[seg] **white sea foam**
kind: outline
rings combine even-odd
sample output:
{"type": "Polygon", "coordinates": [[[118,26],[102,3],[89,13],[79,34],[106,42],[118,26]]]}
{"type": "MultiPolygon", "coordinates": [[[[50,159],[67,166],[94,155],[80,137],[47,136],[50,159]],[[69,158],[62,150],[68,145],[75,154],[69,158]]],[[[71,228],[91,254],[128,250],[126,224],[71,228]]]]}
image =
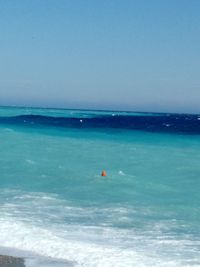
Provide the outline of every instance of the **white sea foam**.
{"type": "MultiPolygon", "coordinates": [[[[33,193],[29,194],[25,193],[18,194],[15,190],[3,192],[11,196],[10,200],[0,206],[1,215],[0,220],[0,242],[1,246],[32,252],[34,254],[52,258],[74,262],[75,266],[90,267],[125,267],[147,267],[151,266],[160,267],[178,267],[195,266],[195,263],[200,259],[199,254],[196,250],[200,245],[200,241],[183,239],[177,240],[170,237],[166,237],[162,235],[162,229],[168,230],[165,222],[156,225],[147,232],[142,234],[129,229],[115,228],[109,225],[109,221],[127,222],[129,210],[125,207],[105,208],[102,209],[67,206],[67,203],[54,194],[33,193]],[[77,217],[81,218],[81,221],[85,221],[87,217],[90,218],[93,216],[99,217],[99,225],[78,224],[77,217]],[[189,251],[197,256],[189,261],[186,256],[185,260],[181,257],[189,251]],[[103,217],[103,221],[99,213],[107,214],[109,217],[103,217]]],[[[27,261],[27,267],[52,267],[47,263],[37,259],[27,261]]],[[[176,226],[176,220],[169,223],[176,226]]],[[[63,267],[61,264],[56,267],[63,267]]]]}
{"type": "Polygon", "coordinates": [[[26,162],[29,164],[34,165],[35,163],[36,162],[30,159],[26,159],[26,162]]]}
{"type": "Polygon", "coordinates": [[[7,132],[14,132],[14,130],[10,128],[4,128],[3,130],[7,132]]]}
{"type": "Polygon", "coordinates": [[[64,261],[65,262],[60,261],[56,261],[52,259],[44,258],[38,257],[40,258],[36,257],[34,258],[30,258],[32,259],[28,258],[25,261],[25,263],[26,267],[74,267],[74,265],[73,263],[64,261]]]}
{"type": "Polygon", "coordinates": [[[21,249],[31,251],[38,254],[45,256],[50,256],[54,258],[61,259],[71,260],[76,262],[78,266],[125,266],[132,266],[133,260],[139,257],[140,258],[137,254],[132,251],[125,251],[118,249],[104,246],[100,246],[90,243],[80,241],[68,240],[59,237],[49,230],[28,225],[10,220],[6,222],[0,222],[0,226],[1,230],[0,239],[1,244],[7,247],[12,247],[16,249],[21,249]],[[9,235],[12,238],[8,238],[9,235]]]}
{"type": "Polygon", "coordinates": [[[124,176],[125,174],[123,171],[119,170],[118,174],[124,176]]]}
{"type": "MultiPolygon", "coordinates": [[[[112,247],[105,244],[100,244],[98,245],[93,243],[80,240],[72,240],[59,237],[51,231],[43,228],[40,228],[11,220],[5,222],[1,220],[0,225],[1,232],[0,235],[0,242],[6,247],[31,251],[40,255],[57,259],[69,260],[75,262],[75,266],[94,267],[103,267],[101,266],[109,267],[113,266],[118,267],[131,267],[135,266],[140,267],[159,266],[168,267],[187,266],[174,261],[168,261],[157,258],[149,254],[145,255],[145,251],[137,252],[132,249],[124,249],[117,247],[112,247]]],[[[29,260],[29,264],[26,265],[31,267],[29,260]]]]}
{"type": "MultiPolygon", "coordinates": [[[[150,251],[146,252],[144,251],[138,252],[133,249],[125,249],[104,244],[96,244],[87,241],[62,238],[58,236],[55,232],[45,229],[10,220],[11,221],[1,222],[0,225],[1,230],[0,239],[1,244],[7,247],[29,251],[43,256],[75,262],[75,266],[99,267],[103,266],[108,267],[114,266],[121,267],[125,266],[130,267],[134,266],[143,267],[156,266],[177,267],[190,266],[174,260],[167,260],[155,256],[152,250],[152,256],[150,251]]],[[[26,267],[37,266],[43,267],[43,265],[34,265],[33,261],[31,266],[29,260],[26,267]]]]}
{"type": "Polygon", "coordinates": [[[173,124],[166,123],[163,123],[164,126],[169,127],[173,124]]]}

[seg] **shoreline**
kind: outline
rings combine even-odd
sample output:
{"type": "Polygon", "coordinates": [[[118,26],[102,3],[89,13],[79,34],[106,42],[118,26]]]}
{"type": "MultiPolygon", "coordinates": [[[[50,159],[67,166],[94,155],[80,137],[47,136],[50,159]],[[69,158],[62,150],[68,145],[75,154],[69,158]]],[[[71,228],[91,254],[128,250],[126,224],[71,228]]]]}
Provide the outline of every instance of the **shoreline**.
{"type": "Polygon", "coordinates": [[[38,266],[44,267],[48,267],[46,266],[53,267],[74,267],[74,262],[68,261],[57,260],[49,258],[44,258],[30,257],[32,258],[27,257],[27,258],[22,256],[22,257],[15,256],[5,255],[0,254],[0,267],[22,267],[35,266],[40,267],[38,266]]]}
{"type": "Polygon", "coordinates": [[[25,262],[23,258],[21,257],[16,257],[5,255],[0,255],[0,267],[25,267],[25,262]]]}

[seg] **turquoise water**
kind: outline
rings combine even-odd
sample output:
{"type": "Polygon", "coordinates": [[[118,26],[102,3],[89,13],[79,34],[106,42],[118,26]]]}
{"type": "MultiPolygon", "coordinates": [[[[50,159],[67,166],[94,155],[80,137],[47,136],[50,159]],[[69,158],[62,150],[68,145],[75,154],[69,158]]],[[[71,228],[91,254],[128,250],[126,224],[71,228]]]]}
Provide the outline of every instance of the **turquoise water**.
{"type": "MultiPolygon", "coordinates": [[[[20,255],[33,255],[49,257],[58,260],[70,261],[70,266],[128,266],[146,267],[153,266],[200,266],[200,196],[199,192],[200,184],[200,134],[163,133],[118,128],[98,127],[83,128],[69,127],[59,127],[48,125],[35,125],[33,120],[31,125],[12,123],[0,123],[0,138],[1,152],[0,163],[1,175],[0,184],[1,188],[0,195],[0,252],[6,249],[22,251],[20,255]],[[107,176],[102,178],[101,173],[104,168],[107,172],[107,176]]],[[[37,115],[60,117],[91,118],[97,116],[114,116],[122,113],[110,112],[40,109],[17,108],[0,108],[0,116],[37,115]]],[[[142,114],[128,113],[123,112],[123,116],[142,116],[142,114]]]]}

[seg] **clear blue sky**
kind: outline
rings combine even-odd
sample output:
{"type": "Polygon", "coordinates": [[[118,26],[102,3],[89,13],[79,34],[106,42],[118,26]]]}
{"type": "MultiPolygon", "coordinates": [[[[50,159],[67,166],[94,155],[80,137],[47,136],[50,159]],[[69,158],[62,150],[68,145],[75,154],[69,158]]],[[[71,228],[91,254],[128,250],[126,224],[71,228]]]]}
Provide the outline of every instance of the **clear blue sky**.
{"type": "Polygon", "coordinates": [[[200,0],[194,0],[140,0],[43,0],[16,0],[10,1],[0,0],[0,104],[11,105],[48,106],[77,108],[116,109],[128,110],[151,111],[200,112],[200,0]]]}

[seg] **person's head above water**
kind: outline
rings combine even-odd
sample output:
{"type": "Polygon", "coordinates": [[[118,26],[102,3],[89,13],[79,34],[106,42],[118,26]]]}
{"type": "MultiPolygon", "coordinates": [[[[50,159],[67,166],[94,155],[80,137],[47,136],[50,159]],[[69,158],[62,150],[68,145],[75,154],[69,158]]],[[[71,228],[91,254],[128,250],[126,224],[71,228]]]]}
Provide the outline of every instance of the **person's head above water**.
{"type": "Polygon", "coordinates": [[[106,176],[107,175],[105,170],[103,170],[101,174],[101,176],[106,176]]]}

